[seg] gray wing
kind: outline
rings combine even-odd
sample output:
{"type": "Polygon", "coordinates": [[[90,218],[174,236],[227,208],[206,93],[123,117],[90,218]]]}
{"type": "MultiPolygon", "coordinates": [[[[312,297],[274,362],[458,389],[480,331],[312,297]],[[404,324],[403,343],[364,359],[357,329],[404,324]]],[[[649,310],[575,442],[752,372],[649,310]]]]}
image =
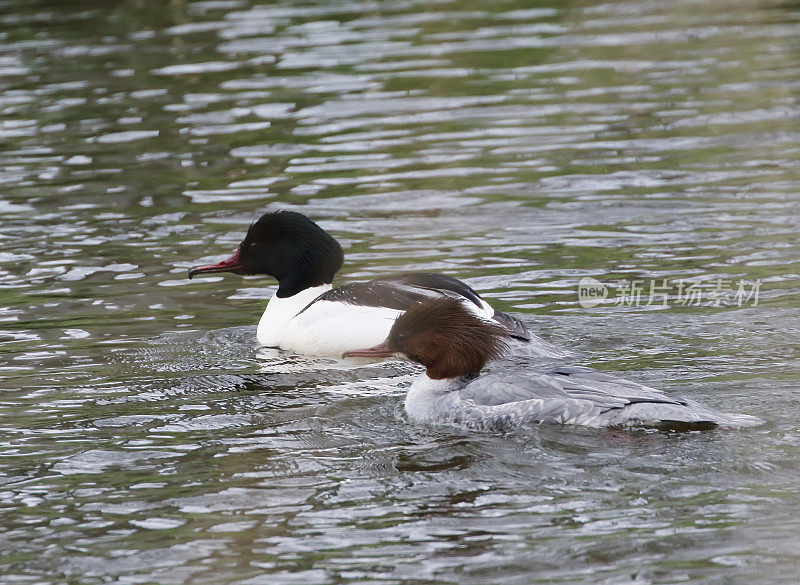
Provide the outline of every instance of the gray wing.
{"type": "Polygon", "coordinates": [[[617,376],[583,367],[557,365],[548,367],[530,368],[517,372],[509,371],[490,373],[473,380],[461,390],[461,398],[474,406],[482,421],[490,421],[492,425],[527,422],[568,422],[598,427],[603,426],[635,424],[680,426],[687,424],[691,427],[718,426],[739,427],[759,425],[764,421],[752,416],[719,412],[696,402],[671,397],[660,391],[617,376]]]}
{"type": "Polygon", "coordinates": [[[558,365],[550,369],[547,373],[555,377],[565,388],[571,398],[608,402],[612,400],[620,405],[647,402],[685,405],[687,401],[672,397],[659,390],[608,373],[595,370],[586,367],[558,365]]]}
{"type": "MultiPolygon", "coordinates": [[[[534,399],[585,400],[602,409],[619,408],[638,402],[654,402],[676,404],[685,404],[685,402],[670,397],[658,390],[606,373],[582,367],[557,365],[548,367],[530,368],[517,372],[499,371],[482,376],[471,382],[461,391],[462,397],[473,401],[478,405],[494,406],[534,399]]],[[[500,362],[494,369],[502,369],[504,363],[500,362]]]]}

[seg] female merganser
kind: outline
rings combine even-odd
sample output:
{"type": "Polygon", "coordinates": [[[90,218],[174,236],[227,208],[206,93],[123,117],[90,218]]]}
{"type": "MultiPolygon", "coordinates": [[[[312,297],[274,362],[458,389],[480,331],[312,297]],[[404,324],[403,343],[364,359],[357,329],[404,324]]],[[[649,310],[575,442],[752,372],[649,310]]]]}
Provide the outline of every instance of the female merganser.
{"type": "Polygon", "coordinates": [[[413,421],[435,423],[454,423],[487,430],[501,430],[527,423],[552,423],[575,424],[593,427],[624,426],[650,426],[679,429],[701,429],[719,426],[742,427],[762,424],[763,420],[747,415],[723,413],[689,400],[670,397],[658,390],[586,367],[562,366],[537,367],[511,360],[502,361],[496,371],[479,376],[486,362],[507,355],[508,334],[501,327],[466,310],[462,304],[449,298],[440,298],[416,305],[397,318],[385,342],[372,348],[347,352],[346,356],[388,356],[398,352],[425,366],[426,372],[412,383],[405,401],[405,410],[413,421]]]}
{"type": "Polygon", "coordinates": [[[257,337],[260,344],[312,355],[340,356],[346,351],[375,345],[386,338],[396,318],[411,306],[430,298],[448,297],[457,299],[477,315],[498,323],[519,346],[524,353],[552,357],[563,357],[571,354],[532,335],[521,321],[505,313],[496,311],[465,283],[446,275],[427,273],[415,273],[384,278],[332,288],[333,277],[343,264],[343,252],[337,241],[316,224],[300,213],[281,210],[267,213],[252,225],[235,253],[229,258],[217,264],[194,268],[189,271],[189,279],[198,274],[228,272],[249,275],[267,275],[278,279],[278,289],[269,302],[258,324],[257,337]]]}

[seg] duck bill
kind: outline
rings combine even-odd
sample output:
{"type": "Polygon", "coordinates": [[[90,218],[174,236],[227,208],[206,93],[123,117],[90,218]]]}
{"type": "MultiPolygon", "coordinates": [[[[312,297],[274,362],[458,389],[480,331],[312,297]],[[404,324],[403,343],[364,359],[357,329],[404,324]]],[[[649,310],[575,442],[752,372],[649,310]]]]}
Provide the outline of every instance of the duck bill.
{"type": "Polygon", "coordinates": [[[388,346],[385,342],[370,348],[355,350],[344,352],[342,357],[368,357],[372,358],[381,357],[388,357],[394,355],[396,352],[388,347],[388,346]]]}
{"type": "Polygon", "coordinates": [[[196,267],[189,270],[188,277],[190,279],[199,274],[214,273],[229,272],[238,274],[243,273],[244,267],[239,257],[239,251],[237,250],[232,256],[216,264],[204,266],[196,267]]]}

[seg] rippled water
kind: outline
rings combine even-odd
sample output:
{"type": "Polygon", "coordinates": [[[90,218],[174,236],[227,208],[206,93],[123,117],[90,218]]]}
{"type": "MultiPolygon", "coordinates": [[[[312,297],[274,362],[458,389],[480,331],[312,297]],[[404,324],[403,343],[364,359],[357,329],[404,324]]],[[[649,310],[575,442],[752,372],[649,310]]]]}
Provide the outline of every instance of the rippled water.
{"type": "Polygon", "coordinates": [[[796,583],[800,575],[800,363],[798,359],[800,243],[797,4],[789,2],[589,2],[449,1],[254,3],[248,0],[72,3],[8,0],[0,3],[0,429],[0,572],[3,583],[477,584],[584,583],[796,583]],[[761,416],[768,424],[753,431],[676,434],[624,433],[542,427],[501,435],[409,424],[402,411],[403,388],[417,370],[401,362],[367,366],[294,356],[254,345],[254,325],[275,282],[229,275],[186,280],[187,267],[229,254],[253,218],[272,206],[302,210],[338,237],[348,254],[341,281],[412,270],[437,270],[465,279],[499,307],[519,315],[539,334],[585,353],[584,362],[723,408],[761,416]],[[586,309],[578,303],[578,281],[588,275],[606,283],[624,280],[761,281],[759,302],[710,306],[604,304],[586,309]]]}

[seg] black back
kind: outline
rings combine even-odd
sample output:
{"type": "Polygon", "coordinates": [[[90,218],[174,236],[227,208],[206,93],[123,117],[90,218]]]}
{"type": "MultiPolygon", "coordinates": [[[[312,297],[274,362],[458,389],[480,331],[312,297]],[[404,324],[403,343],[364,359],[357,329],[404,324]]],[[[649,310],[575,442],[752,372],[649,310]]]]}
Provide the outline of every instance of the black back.
{"type": "MultiPolygon", "coordinates": [[[[325,292],[312,302],[323,300],[376,307],[385,307],[397,310],[406,311],[417,304],[440,298],[444,295],[464,298],[483,309],[481,298],[473,289],[463,282],[447,275],[432,273],[411,273],[404,275],[399,275],[376,279],[367,282],[351,283],[325,292]]],[[[529,341],[532,337],[525,325],[519,320],[503,312],[495,311],[493,319],[505,329],[509,335],[520,340],[529,341]]]]}
{"type": "Polygon", "coordinates": [[[466,298],[479,307],[483,306],[477,293],[466,284],[454,278],[445,275],[429,273],[412,273],[407,275],[400,275],[381,278],[365,282],[348,284],[323,293],[317,300],[325,300],[377,307],[385,307],[398,310],[406,310],[419,302],[440,297],[444,290],[466,298]]]}

